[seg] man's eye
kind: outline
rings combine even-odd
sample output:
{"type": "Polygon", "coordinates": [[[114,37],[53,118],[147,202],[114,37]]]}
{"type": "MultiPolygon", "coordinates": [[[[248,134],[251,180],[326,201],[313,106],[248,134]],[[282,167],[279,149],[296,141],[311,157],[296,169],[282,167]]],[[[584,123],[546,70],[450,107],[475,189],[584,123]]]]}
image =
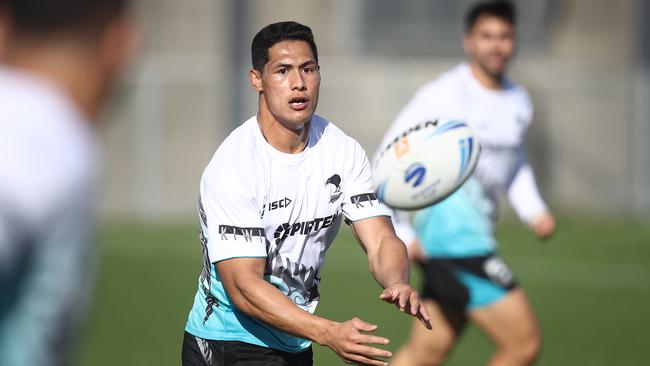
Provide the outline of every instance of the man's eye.
{"type": "Polygon", "coordinates": [[[308,67],[306,67],[302,70],[306,73],[310,73],[314,71],[314,68],[310,66],[308,67]]]}
{"type": "Polygon", "coordinates": [[[285,68],[281,68],[283,69],[279,69],[277,72],[280,74],[284,75],[288,73],[288,70],[285,68]]]}

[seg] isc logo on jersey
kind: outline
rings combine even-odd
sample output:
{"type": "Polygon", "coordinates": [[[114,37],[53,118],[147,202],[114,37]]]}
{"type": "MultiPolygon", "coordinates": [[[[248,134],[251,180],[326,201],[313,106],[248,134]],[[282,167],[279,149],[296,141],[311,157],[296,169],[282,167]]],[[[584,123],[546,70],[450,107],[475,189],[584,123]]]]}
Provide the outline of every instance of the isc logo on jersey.
{"type": "Polygon", "coordinates": [[[381,152],[374,165],[373,186],[379,198],[391,207],[402,209],[417,209],[429,206],[444,199],[461,186],[474,170],[480,153],[480,146],[473,130],[460,120],[438,120],[423,122],[408,129],[398,136],[381,152]],[[406,140],[409,150],[402,149],[406,140]]]}
{"type": "Polygon", "coordinates": [[[272,202],[269,205],[269,209],[267,210],[272,211],[281,208],[289,207],[292,201],[291,199],[285,197],[285,198],[272,202]]]}

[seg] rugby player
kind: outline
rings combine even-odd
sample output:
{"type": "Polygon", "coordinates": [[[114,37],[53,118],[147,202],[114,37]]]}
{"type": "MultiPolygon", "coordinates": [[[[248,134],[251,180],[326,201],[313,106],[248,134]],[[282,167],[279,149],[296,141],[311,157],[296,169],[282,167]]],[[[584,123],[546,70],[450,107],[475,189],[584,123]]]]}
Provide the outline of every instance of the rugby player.
{"type": "Polygon", "coordinates": [[[89,237],[92,226],[94,194],[98,168],[96,125],[98,114],[114,81],[124,67],[133,45],[133,28],[128,18],[128,0],[0,0],[0,128],[0,366],[48,365],[68,365],[71,361],[72,345],[89,298],[94,270],[93,249],[89,237]]]}
{"type": "Polygon", "coordinates": [[[517,285],[514,275],[497,253],[494,228],[500,197],[505,194],[521,219],[540,239],[548,238],[554,232],[555,221],[541,197],[525,152],[524,140],[533,116],[533,107],[527,91],[505,75],[515,47],[515,13],[512,4],[503,0],[478,3],[467,11],[463,44],[468,61],[458,65],[422,87],[400,113],[386,134],[382,146],[386,146],[399,133],[418,123],[439,118],[460,118],[475,130],[483,147],[475,173],[459,190],[440,203],[418,212],[414,217],[413,228],[402,211],[394,215],[398,234],[407,244],[410,257],[422,263],[424,279],[422,292],[423,302],[437,328],[432,333],[415,323],[409,339],[395,357],[392,364],[398,366],[439,365],[445,361],[469,320],[474,323],[496,344],[496,350],[489,361],[489,365],[528,365],[534,362],[540,350],[541,336],[533,311],[523,290],[517,285]]]}
{"type": "Polygon", "coordinates": [[[258,32],[252,43],[252,67],[249,72],[250,82],[259,97],[259,112],[232,132],[219,147],[204,172],[200,183],[199,212],[204,265],[194,303],[186,325],[182,353],[182,365],[312,365],[312,341],[328,347],[349,363],[384,365],[391,352],[372,346],[388,344],[388,339],[366,333],[375,331],[378,327],[357,318],[340,322],[313,315],[319,300],[320,272],[328,249],[333,242],[343,219],[350,225],[366,253],[371,273],[383,288],[380,299],[417,318],[430,329],[429,316],[409,283],[409,264],[405,244],[395,235],[387,208],[379,202],[371,187],[371,174],[366,154],[359,144],[326,119],[315,114],[319,98],[320,76],[317,48],[310,28],[294,22],[282,22],[269,25],[258,32]]]}

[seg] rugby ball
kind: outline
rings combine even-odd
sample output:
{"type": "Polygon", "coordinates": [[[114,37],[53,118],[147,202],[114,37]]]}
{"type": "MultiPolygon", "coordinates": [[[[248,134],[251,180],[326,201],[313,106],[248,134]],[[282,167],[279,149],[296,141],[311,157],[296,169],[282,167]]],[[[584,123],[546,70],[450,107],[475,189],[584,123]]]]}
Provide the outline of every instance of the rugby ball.
{"type": "Polygon", "coordinates": [[[390,206],[399,209],[412,210],[426,207],[441,201],[459,188],[472,173],[477,163],[480,152],[480,145],[474,131],[461,120],[450,119],[423,122],[404,131],[393,140],[379,153],[374,162],[373,179],[373,187],[379,199],[390,206]]]}

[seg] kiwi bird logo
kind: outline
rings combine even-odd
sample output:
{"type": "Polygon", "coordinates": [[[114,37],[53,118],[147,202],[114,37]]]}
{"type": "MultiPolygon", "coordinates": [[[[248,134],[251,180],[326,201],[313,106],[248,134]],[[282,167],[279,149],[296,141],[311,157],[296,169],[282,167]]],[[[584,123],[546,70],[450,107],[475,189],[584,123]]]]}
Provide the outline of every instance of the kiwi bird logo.
{"type": "Polygon", "coordinates": [[[342,193],[340,189],[341,178],[338,174],[334,174],[334,175],[327,179],[325,183],[325,187],[329,184],[330,184],[334,187],[334,191],[330,191],[330,203],[334,202],[340,197],[342,193]]]}

